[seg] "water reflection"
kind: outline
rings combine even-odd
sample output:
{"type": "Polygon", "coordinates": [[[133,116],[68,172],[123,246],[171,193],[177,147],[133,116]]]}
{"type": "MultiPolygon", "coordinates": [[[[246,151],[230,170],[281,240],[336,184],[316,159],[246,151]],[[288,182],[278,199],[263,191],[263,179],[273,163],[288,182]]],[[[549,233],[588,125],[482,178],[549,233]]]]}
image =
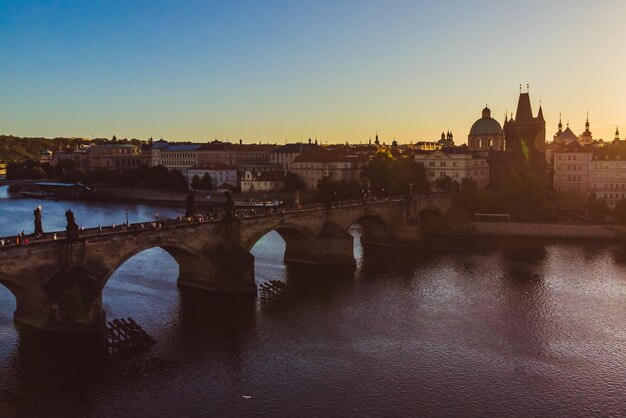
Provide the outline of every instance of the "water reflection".
{"type": "Polygon", "coordinates": [[[14,298],[0,286],[0,410],[4,416],[75,416],[329,416],[621,416],[626,385],[626,309],[626,253],[619,247],[604,244],[493,240],[439,241],[437,251],[395,249],[356,245],[357,271],[348,272],[283,265],[284,242],[277,233],[268,233],[254,248],[257,282],[282,279],[298,290],[299,300],[269,307],[248,296],[226,296],[177,288],[177,263],[161,249],[147,250],[126,261],[104,288],[104,305],[110,317],[132,316],[159,341],[148,353],[111,363],[87,341],[50,340],[16,331],[12,323],[14,298]]]}

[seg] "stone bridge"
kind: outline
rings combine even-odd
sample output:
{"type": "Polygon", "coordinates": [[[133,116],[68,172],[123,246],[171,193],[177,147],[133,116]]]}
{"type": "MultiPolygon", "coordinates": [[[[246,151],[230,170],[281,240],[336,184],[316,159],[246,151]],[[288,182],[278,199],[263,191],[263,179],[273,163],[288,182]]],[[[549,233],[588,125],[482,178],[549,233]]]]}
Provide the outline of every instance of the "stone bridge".
{"type": "Polygon", "coordinates": [[[179,265],[178,286],[225,292],[255,292],[254,257],[250,252],[255,243],[268,232],[277,231],[286,242],[285,261],[325,266],[354,267],[353,238],[347,231],[355,223],[362,227],[362,240],[365,245],[421,246],[424,230],[443,222],[452,205],[452,197],[445,195],[432,195],[406,200],[385,200],[363,204],[336,204],[333,208],[319,207],[287,211],[281,214],[246,217],[229,222],[220,221],[194,222],[187,220],[163,223],[159,226],[137,227],[126,230],[84,230],[77,242],[68,243],[59,232],[59,239],[34,240],[26,244],[0,246],[0,283],[8,288],[16,298],[15,321],[43,330],[68,332],[100,332],[106,317],[102,307],[102,291],[108,280],[124,262],[139,252],[159,246],[170,254],[179,265]]]}

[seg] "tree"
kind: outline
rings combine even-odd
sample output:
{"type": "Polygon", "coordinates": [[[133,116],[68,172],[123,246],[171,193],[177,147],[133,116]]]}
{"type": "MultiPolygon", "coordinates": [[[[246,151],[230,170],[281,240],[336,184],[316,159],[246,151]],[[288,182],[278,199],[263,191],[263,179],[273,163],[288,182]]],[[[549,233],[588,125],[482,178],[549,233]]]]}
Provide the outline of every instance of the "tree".
{"type": "Polygon", "coordinates": [[[145,180],[146,186],[157,189],[163,189],[168,188],[170,174],[167,168],[162,165],[158,165],[151,168],[147,174],[147,178],[145,180]]]}
{"type": "Polygon", "coordinates": [[[63,178],[63,177],[68,175],[68,173],[72,172],[76,167],[74,160],[64,159],[60,160],[59,160],[55,167],[55,173],[54,173],[57,178],[63,178]]]}
{"type": "Polygon", "coordinates": [[[443,176],[445,177],[440,177],[436,179],[435,184],[436,189],[443,192],[446,192],[450,193],[450,192],[454,191],[455,185],[454,187],[454,182],[451,177],[447,176],[443,176]]]}
{"type": "Polygon", "coordinates": [[[213,188],[212,179],[209,173],[205,173],[201,179],[199,185],[200,185],[200,189],[205,190],[210,190],[213,188]]]}
{"type": "Polygon", "coordinates": [[[428,185],[423,167],[412,159],[404,157],[405,158],[394,159],[388,152],[377,152],[364,168],[361,177],[366,186],[373,195],[381,196],[410,194],[411,189],[414,194],[418,194],[426,192],[428,185]]]}
{"type": "Polygon", "coordinates": [[[382,196],[389,193],[389,166],[391,159],[390,155],[382,152],[377,152],[374,156],[363,169],[362,175],[362,179],[368,183],[371,194],[378,196],[382,196]]]}
{"type": "Polygon", "coordinates": [[[406,158],[401,158],[396,160],[390,160],[388,164],[388,174],[389,178],[388,183],[390,194],[395,195],[409,194],[410,190],[414,194],[418,194],[426,192],[428,186],[424,168],[412,159],[406,158]]]}
{"type": "Polygon", "coordinates": [[[300,178],[294,173],[288,172],[285,176],[285,183],[284,190],[288,192],[294,192],[300,189],[304,189],[304,185],[300,178]]]}
{"type": "Polygon", "coordinates": [[[616,219],[620,224],[625,225],[626,223],[626,200],[622,199],[617,202],[614,211],[614,216],[616,219]]]}
{"type": "Polygon", "coordinates": [[[516,218],[523,221],[536,221],[541,220],[553,214],[554,210],[554,205],[551,200],[552,196],[542,180],[530,173],[522,173],[512,172],[504,181],[502,189],[499,194],[503,209],[516,218]]]}
{"type": "Polygon", "coordinates": [[[466,210],[471,213],[475,212],[477,189],[476,182],[469,178],[464,177],[461,182],[459,197],[459,201],[462,207],[466,210]]]}
{"type": "Polygon", "coordinates": [[[87,177],[86,175],[86,171],[82,169],[78,168],[76,168],[71,170],[65,171],[63,175],[61,176],[61,180],[65,181],[66,182],[79,182],[83,180],[87,177]]]}
{"type": "Polygon", "coordinates": [[[173,191],[182,192],[187,191],[187,182],[184,176],[180,170],[173,169],[169,174],[168,188],[173,191]]]}
{"type": "Polygon", "coordinates": [[[355,181],[349,182],[344,180],[336,181],[331,180],[330,177],[323,177],[318,183],[318,201],[324,202],[329,200],[334,201],[352,199],[357,199],[361,197],[361,188],[359,183],[355,181]]]}
{"type": "Polygon", "coordinates": [[[198,175],[194,175],[192,178],[191,185],[192,189],[197,190],[201,189],[200,181],[200,177],[198,175]]]}

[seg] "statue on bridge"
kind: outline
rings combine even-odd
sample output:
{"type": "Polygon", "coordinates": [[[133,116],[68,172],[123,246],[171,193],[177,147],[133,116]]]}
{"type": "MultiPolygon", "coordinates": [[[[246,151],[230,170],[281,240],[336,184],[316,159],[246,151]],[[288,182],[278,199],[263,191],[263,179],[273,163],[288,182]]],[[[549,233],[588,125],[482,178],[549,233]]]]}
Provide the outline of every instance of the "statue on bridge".
{"type": "Polygon", "coordinates": [[[67,220],[66,233],[66,241],[71,244],[78,241],[79,235],[79,226],[76,224],[74,214],[71,210],[67,210],[65,214],[67,220]]]}
{"type": "Polygon", "coordinates": [[[185,217],[187,218],[192,217],[198,214],[198,209],[195,200],[195,196],[193,192],[190,192],[187,197],[186,202],[186,208],[185,217]]]}
{"type": "Polygon", "coordinates": [[[37,237],[41,237],[44,235],[42,227],[42,223],[41,206],[38,206],[34,211],[34,235],[37,237]]]}
{"type": "Polygon", "coordinates": [[[224,222],[232,222],[235,218],[235,212],[234,207],[235,205],[232,199],[230,192],[226,192],[226,200],[224,203],[224,222]]]}

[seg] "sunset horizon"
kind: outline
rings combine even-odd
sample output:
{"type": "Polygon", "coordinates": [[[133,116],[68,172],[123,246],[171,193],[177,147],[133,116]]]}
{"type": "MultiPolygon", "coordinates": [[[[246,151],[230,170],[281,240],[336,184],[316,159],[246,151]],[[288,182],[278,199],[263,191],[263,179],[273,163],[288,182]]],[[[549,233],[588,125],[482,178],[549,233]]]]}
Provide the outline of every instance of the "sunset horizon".
{"type": "Polygon", "coordinates": [[[0,70],[6,98],[0,102],[0,134],[30,137],[118,137],[202,142],[214,140],[273,143],[296,142],[316,138],[323,143],[366,142],[377,133],[383,140],[404,143],[436,140],[442,132],[453,131],[456,143],[466,143],[470,127],[486,104],[502,125],[505,112],[514,112],[519,90],[529,84],[533,112],[543,105],[548,141],[556,131],[559,117],[577,134],[582,133],[588,112],[594,138],[612,141],[616,126],[626,126],[623,98],[626,92],[626,82],[619,72],[626,60],[619,52],[619,16],[625,16],[626,4],[608,0],[593,8],[566,2],[531,2],[512,19],[511,2],[484,2],[468,5],[391,2],[383,6],[375,2],[311,3],[293,4],[275,1],[261,5],[250,2],[227,4],[193,2],[178,6],[166,3],[65,3],[61,4],[0,2],[6,12],[0,30],[0,48],[5,52],[6,63],[0,70]],[[563,30],[560,22],[584,22],[585,30],[563,30]]]}

